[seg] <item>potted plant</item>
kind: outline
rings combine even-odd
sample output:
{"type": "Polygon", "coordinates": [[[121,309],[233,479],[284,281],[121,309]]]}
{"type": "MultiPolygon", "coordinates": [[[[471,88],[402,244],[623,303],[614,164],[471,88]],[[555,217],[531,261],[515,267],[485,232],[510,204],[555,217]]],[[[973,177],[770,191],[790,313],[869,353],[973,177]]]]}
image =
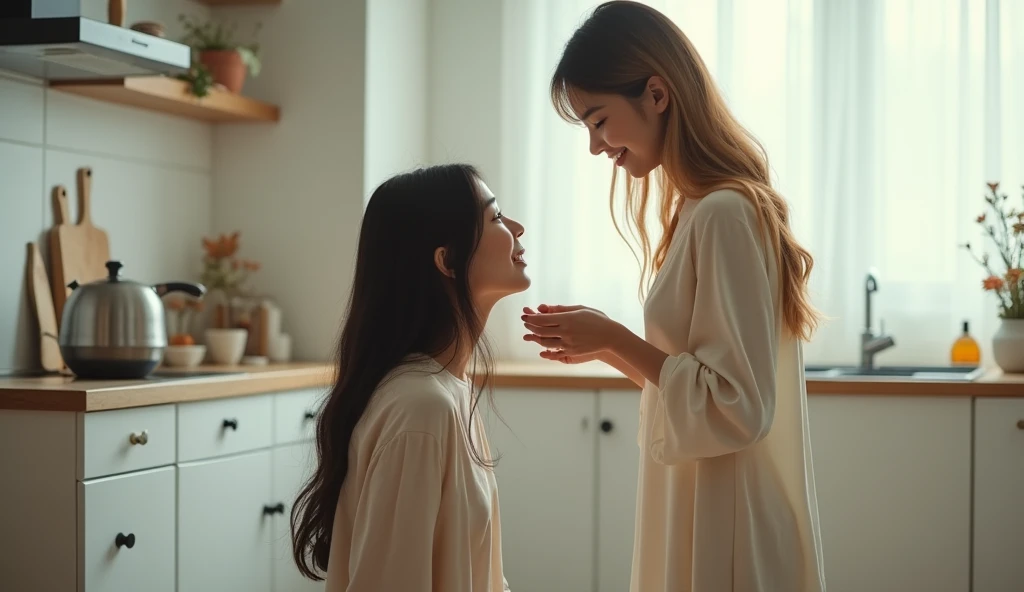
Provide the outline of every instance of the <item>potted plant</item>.
{"type": "Polygon", "coordinates": [[[1000,320],[1000,326],[993,338],[993,355],[998,366],[1005,372],[1011,373],[1024,372],[1024,269],[1024,211],[1008,207],[1008,195],[998,193],[999,182],[988,183],[990,194],[984,197],[990,210],[978,216],[976,221],[998,249],[998,263],[994,264],[987,252],[978,257],[970,243],[962,245],[984,269],[987,274],[982,283],[983,289],[997,295],[1000,320]]]}
{"type": "MultiPolygon", "coordinates": [[[[193,49],[194,56],[191,72],[182,77],[192,82],[193,93],[201,97],[207,95],[210,84],[220,84],[233,93],[240,93],[245,81],[247,72],[254,77],[258,76],[261,68],[259,56],[259,47],[258,43],[244,44],[238,43],[235,39],[236,25],[202,21],[197,17],[190,17],[180,14],[179,19],[186,33],[181,41],[193,49]]],[[[259,32],[262,24],[256,23],[253,37],[259,32]]]]}

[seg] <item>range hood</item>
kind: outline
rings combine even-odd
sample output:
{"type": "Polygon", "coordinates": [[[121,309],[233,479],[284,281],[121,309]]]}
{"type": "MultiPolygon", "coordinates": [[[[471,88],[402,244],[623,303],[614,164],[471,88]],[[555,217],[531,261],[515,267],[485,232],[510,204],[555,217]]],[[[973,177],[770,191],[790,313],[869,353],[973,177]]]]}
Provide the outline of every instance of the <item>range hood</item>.
{"type": "Polygon", "coordinates": [[[0,0],[0,70],[7,70],[46,80],[92,80],[138,76],[175,75],[187,72],[191,61],[191,49],[186,45],[117,26],[82,17],[78,0],[0,0]]]}

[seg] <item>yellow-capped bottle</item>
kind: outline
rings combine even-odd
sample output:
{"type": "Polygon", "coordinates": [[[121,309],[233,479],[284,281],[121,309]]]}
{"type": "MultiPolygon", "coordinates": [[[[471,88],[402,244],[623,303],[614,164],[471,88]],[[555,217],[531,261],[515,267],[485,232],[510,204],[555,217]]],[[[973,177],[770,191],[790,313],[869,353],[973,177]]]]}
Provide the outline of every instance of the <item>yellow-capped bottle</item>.
{"type": "Polygon", "coordinates": [[[963,321],[963,333],[954,343],[951,349],[950,357],[952,365],[970,365],[975,366],[980,365],[980,348],[976,340],[970,335],[968,321],[963,321]]]}

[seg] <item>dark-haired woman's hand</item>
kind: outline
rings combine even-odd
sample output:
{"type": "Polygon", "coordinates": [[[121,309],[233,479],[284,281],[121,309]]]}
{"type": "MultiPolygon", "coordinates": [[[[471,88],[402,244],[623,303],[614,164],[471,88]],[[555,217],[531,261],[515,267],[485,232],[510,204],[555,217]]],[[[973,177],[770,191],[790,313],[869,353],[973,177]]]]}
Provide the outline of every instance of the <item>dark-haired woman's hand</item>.
{"type": "Polygon", "coordinates": [[[558,306],[540,305],[538,313],[526,308],[522,317],[525,328],[531,332],[523,336],[525,340],[535,342],[549,350],[541,353],[542,357],[567,363],[579,363],[599,359],[602,352],[609,350],[617,335],[624,328],[620,324],[612,320],[600,311],[580,305],[568,306],[558,306]]]}

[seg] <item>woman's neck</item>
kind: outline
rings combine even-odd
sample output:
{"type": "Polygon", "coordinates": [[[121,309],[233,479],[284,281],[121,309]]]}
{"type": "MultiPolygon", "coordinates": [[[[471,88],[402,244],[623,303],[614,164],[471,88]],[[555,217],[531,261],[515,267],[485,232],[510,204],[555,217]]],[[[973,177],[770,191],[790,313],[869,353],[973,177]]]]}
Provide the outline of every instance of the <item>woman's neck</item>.
{"type": "MultiPolygon", "coordinates": [[[[437,354],[433,356],[436,361],[447,368],[449,372],[460,379],[471,379],[467,375],[467,371],[475,350],[478,338],[464,334],[452,344],[437,354]]],[[[481,314],[480,328],[485,327],[493,304],[476,308],[481,314]]]]}

